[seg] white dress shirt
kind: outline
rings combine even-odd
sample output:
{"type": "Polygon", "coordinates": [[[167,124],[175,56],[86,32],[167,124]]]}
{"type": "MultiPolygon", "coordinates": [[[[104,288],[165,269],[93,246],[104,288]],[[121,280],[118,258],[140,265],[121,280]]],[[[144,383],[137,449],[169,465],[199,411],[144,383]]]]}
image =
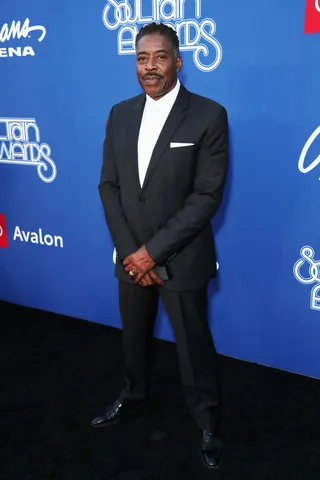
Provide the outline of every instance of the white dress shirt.
{"type": "Polygon", "coordinates": [[[153,100],[150,96],[146,95],[146,101],[143,114],[139,133],[138,144],[138,165],[140,184],[142,187],[152,154],[156,143],[177,97],[180,87],[180,83],[178,79],[176,86],[167,94],[158,100],[153,100]]]}

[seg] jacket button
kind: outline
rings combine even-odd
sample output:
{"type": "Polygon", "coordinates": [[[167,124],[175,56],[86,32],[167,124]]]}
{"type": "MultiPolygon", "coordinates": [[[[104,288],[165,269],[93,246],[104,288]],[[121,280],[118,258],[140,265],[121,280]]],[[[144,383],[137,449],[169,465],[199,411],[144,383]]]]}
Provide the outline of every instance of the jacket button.
{"type": "Polygon", "coordinates": [[[139,197],[139,203],[145,203],[145,199],[143,197],[139,197]]]}

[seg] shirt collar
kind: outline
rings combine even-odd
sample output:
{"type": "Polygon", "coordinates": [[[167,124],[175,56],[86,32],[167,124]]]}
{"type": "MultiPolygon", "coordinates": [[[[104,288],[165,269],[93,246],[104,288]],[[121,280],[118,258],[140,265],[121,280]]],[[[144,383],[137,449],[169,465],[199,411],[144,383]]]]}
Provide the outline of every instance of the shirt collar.
{"type": "Polygon", "coordinates": [[[181,86],[179,79],[177,79],[177,82],[174,88],[168,93],[158,100],[153,100],[150,96],[146,95],[146,104],[151,107],[153,108],[160,109],[172,107],[178,95],[180,88],[180,84],[181,86]]]}

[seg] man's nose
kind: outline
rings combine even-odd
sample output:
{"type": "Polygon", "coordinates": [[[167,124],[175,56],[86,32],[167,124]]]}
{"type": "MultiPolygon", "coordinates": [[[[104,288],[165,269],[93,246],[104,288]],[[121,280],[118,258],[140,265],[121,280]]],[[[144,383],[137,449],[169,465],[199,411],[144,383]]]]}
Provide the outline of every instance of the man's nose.
{"type": "Polygon", "coordinates": [[[156,63],[155,59],[151,57],[152,58],[149,58],[145,66],[146,70],[152,70],[156,69],[156,63]]]}

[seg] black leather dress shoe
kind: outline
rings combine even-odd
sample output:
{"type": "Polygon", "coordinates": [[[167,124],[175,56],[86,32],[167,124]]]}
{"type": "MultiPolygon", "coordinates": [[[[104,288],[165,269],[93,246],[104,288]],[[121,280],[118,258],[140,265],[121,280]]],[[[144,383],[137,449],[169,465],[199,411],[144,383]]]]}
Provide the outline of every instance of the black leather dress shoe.
{"type": "Polygon", "coordinates": [[[140,400],[132,401],[125,399],[121,395],[112,405],[108,406],[102,414],[91,421],[91,425],[94,427],[103,427],[115,424],[126,417],[128,413],[131,413],[134,408],[146,402],[144,399],[140,400]]]}
{"type": "Polygon", "coordinates": [[[218,437],[214,436],[214,434],[208,430],[204,430],[202,433],[201,451],[200,452],[202,460],[205,466],[209,468],[216,469],[220,466],[223,455],[223,444],[222,440],[218,437]]]}

